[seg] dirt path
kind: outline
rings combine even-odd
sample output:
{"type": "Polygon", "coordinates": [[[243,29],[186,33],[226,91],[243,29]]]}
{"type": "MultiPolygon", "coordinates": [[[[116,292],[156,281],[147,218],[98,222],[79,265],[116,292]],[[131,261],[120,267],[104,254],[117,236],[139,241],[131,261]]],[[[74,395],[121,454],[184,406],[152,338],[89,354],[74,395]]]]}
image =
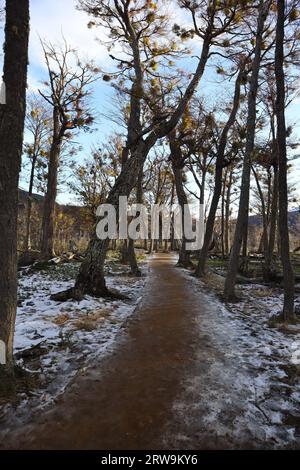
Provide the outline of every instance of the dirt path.
{"type": "Polygon", "coordinates": [[[175,267],[176,258],[161,253],[150,261],[150,272],[143,293],[142,301],[129,321],[113,352],[101,359],[76,378],[66,391],[49,410],[33,418],[30,424],[18,422],[18,432],[9,432],[7,440],[0,442],[0,448],[23,449],[207,449],[300,448],[300,383],[297,379],[297,368],[291,366],[289,349],[290,339],[286,340],[279,331],[267,327],[260,312],[255,306],[251,315],[232,313],[197,280],[175,267]]]}
{"type": "Polygon", "coordinates": [[[12,446],[27,449],[146,449],[162,447],[162,434],[165,424],[171,419],[173,402],[179,391],[181,382],[193,359],[193,346],[197,340],[194,323],[199,303],[195,301],[195,295],[189,282],[179,269],[174,266],[175,259],[167,255],[160,254],[151,261],[151,273],[146,285],[142,301],[128,327],[126,338],[118,347],[114,354],[103,360],[99,366],[90,369],[76,380],[54,407],[29,426],[22,429],[22,436],[18,436],[18,443],[12,446]]]}

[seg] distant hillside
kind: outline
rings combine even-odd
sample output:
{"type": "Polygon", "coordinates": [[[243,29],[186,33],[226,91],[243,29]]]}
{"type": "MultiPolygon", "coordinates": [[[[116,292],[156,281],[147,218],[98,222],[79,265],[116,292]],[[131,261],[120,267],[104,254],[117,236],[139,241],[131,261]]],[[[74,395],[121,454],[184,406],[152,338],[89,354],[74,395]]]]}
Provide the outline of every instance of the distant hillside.
{"type": "MultiPolygon", "coordinates": [[[[298,233],[299,235],[300,225],[300,211],[298,210],[294,210],[289,212],[289,224],[290,228],[293,233],[298,233]]],[[[260,227],[262,226],[262,216],[258,215],[253,215],[249,217],[249,225],[260,227]]]]}

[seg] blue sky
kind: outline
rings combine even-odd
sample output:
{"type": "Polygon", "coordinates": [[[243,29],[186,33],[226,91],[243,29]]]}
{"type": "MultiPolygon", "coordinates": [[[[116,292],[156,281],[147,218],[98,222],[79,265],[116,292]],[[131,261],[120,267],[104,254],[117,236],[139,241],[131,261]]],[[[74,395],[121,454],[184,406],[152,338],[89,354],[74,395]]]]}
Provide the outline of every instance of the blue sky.
{"type": "MultiPolygon", "coordinates": [[[[28,76],[29,89],[38,90],[41,81],[47,78],[40,43],[40,37],[56,43],[61,41],[62,33],[70,45],[79,51],[82,58],[92,59],[103,68],[109,69],[111,63],[105,48],[96,41],[96,37],[103,37],[103,31],[96,29],[88,29],[87,24],[89,20],[85,13],[75,10],[76,0],[31,0],[31,25],[30,46],[29,50],[30,60],[28,76]]],[[[109,119],[98,116],[97,131],[90,135],[82,133],[76,140],[82,144],[84,149],[77,159],[81,159],[87,155],[92,144],[105,141],[116,127],[109,119]]],[[[109,84],[101,80],[94,86],[93,107],[99,114],[103,112],[109,114],[113,93],[109,84]]],[[[222,102],[227,100],[229,96],[223,85],[215,86],[212,81],[216,78],[209,67],[199,87],[213,102],[222,102]],[[210,94],[213,89],[213,95],[210,94]]],[[[289,108],[287,116],[288,123],[292,124],[298,121],[295,134],[300,138],[300,120],[299,109],[300,99],[297,99],[289,108]]],[[[290,180],[300,188],[299,182],[300,176],[300,161],[295,161],[290,180]]],[[[61,192],[58,197],[59,202],[74,202],[74,197],[68,193],[61,192]]],[[[181,15],[180,10],[173,10],[174,21],[176,21],[176,15],[181,15]]],[[[21,186],[26,188],[26,182],[21,177],[21,186]]],[[[1,27],[0,40],[3,41],[3,33],[1,27]]],[[[189,67],[192,61],[188,61],[189,67]]]]}

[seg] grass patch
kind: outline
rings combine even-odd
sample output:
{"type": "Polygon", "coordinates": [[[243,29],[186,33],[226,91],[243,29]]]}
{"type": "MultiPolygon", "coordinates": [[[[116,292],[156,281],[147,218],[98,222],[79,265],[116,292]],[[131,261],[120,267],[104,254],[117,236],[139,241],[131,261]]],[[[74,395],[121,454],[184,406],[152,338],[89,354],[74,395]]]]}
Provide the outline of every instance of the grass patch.
{"type": "Polygon", "coordinates": [[[107,309],[103,309],[97,310],[82,317],[78,319],[74,322],[74,325],[76,329],[88,331],[92,331],[97,328],[103,321],[109,317],[113,309],[111,308],[105,308],[107,309]]]}
{"type": "Polygon", "coordinates": [[[226,259],[216,258],[214,259],[208,259],[207,265],[210,267],[218,268],[226,268],[228,263],[228,260],[226,259]]]}
{"type": "Polygon", "coordinates": [[[64,313],[59,315],[54,319],[54,323],[59,326],[61,326],[68,322],[70,320],[70,316],[68,314],[64,313]]]}

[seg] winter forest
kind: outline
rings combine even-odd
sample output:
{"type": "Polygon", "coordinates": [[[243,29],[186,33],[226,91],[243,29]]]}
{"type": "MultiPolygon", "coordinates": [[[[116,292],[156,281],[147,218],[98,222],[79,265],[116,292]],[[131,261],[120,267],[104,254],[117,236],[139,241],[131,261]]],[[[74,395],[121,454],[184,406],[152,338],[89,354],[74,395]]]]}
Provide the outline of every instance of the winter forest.
{"type": "Polygon", "coordinates": [[[300,450],[300,0],[39,0],[0,0],[0,87],[0,463],[3,450],[158,450],[162,451],[243,450],[300,450]]]}

